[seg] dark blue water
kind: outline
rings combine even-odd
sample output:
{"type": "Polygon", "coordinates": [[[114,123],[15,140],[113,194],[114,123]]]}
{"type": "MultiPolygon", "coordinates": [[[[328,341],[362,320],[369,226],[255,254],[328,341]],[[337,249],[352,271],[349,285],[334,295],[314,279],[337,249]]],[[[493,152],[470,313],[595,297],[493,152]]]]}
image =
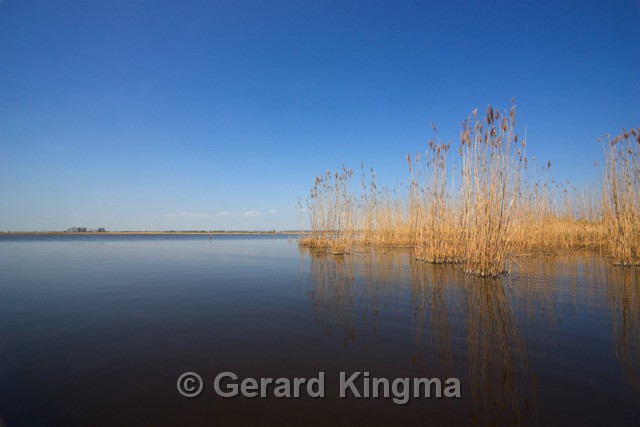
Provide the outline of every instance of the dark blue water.
{"type": "Polygon", "coordinates": [[[496,280],[481,280],[464,275],[454,266],[431,266],[413,262],[409,251],[324,256],[299,250],[294,236],[264,235],[174,235],[32,236],[0,236],[0,415],[7,425],[322,425],[403,424],[500,425],[636,425],[640,417],[640,287],[637,270],[612,267],[607,259],[589,256],[521,259],[512,265],[512,274],[496,280]],[[383,398],[338,398],[339,374],[361,371],[381,378],[460,378],[461,399],[411,399],[405,406],[383,398]],[[213,390],[213,378],[228,370],[243,378],[314,377],[324,371],[326,398],[221,398],[213,390]],[[177,393],[176,379],[187,370],[200,374],[205,386],[200,397],[189,399],[177,393]]]}

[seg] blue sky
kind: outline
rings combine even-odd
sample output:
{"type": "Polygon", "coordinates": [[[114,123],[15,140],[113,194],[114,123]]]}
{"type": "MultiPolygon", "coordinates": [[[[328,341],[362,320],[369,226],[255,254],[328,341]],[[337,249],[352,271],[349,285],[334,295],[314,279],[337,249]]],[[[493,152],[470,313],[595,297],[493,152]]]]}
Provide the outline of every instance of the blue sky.
{"type": "Polygon", "coordinates": [[[505,110],[515,96],[520,130],[526,128],[529,155],[552,163],[554,176],[580,184],[596,181],[601,173],[592,164],[602,156],[597,137],[640,125],[640,4],[639,0],[577,1],[232,1],[35,1],[1,0],[0,5],[0,230],[62,230],[72,226],[103,227],[112,230],[219,229],[297,229],[296,197],[306,195],[316,175],[344,164],[357,170],[361,162],[374,167],[380,180],[390,186],[407,179],[405,154],[423,151],[432,134],[430,122],[437,123],[441,138],[457,144],[460,123],[475,107],[482,111],[490,104],[505,110]]]}

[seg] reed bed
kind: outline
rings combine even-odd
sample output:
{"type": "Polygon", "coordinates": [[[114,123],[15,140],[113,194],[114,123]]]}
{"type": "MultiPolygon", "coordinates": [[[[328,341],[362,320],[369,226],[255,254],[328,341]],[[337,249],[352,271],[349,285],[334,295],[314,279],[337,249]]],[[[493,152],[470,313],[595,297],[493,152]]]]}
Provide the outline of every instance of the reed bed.
{"type": "Polygon", "coordinates": [[[463,248],[460,244],[463,240],[462,218],[459,211],[456,207],[456,201],[450,193],[448,185],[448,159],[451,143],[442,143],[438,136],[436,126],[432,124],[436,137],[428,141],[428,147],[424,155],[424,166],[422,162],[422,157],[419,153],[414,157],[413,164],[410,155],[406,155],[411,177],[409,189],[409,216],[413,232],[416,259],[436,264],[462,262],[464,258],[463,248]],[[420,177],[424,173],[424,184],[420,177]],[[418,171],[417,176],[414,172],[415,167],[418,171]]]}
{"type": "Polygon", "coordinates": [[[463,237],[462,245],[465,249],[465,271],[482,276],[495,276],[505,271],[506,259],[513,230],[512,225],[520,192],[521,175],[525,165],[525,140],[518,142],[518,136],[515,132],[515,105],[506,116],[501,116],[498,110],[488,107],[484,121],[479,120],[476,111],[472,114],[472,123],[465,121],[461,132],[462,180],[461,188],[462,206],[461,212],[463,237]]]}
{"type": "Polygon", "coordinates": [[[366,248],[411,247],[415,259],[434,264],[453,263],[462,265],[467,273],[484,277],[494,277],[507,271],[509,259],[538,252],[553,253],[588,250],[611,256],[620,265],[638,265],[640,256],[640,128],[606,140],[604,179],[600,188],[586,187],[580,191],[569,182],[558,183],[552,176],[550,161],[541,167],[527,157],[527,140],[516,132],[516,109],[515,105],[503,112],[489,106],[481,117],[476,110],[462,123],[458,149],[452,149],[452,143],[441,141],[436,126],[432,125],[435,136],[427,142],[426,150],[415,155],[406,154],[409,176],[406,186],[392,189],[379,185],[374,170],[361,165],[361,181],[357,191],[352,183],[354,172],[346,167],[335,173],[328,171],[317,177],[305,204],[310,220],[310,233],[300,238],[300,245],[313,250],[339,255],[366,248]]]}
{"type": "Polygon", "coordinates": [[[605,148],[605,160],[606,170],[603,185],[603,200],[604,222],[607,232],[609,248],[615,262],[621,265],[640,265],[640,128],[624,131],[613,139],[606,135],[605,148]]]}

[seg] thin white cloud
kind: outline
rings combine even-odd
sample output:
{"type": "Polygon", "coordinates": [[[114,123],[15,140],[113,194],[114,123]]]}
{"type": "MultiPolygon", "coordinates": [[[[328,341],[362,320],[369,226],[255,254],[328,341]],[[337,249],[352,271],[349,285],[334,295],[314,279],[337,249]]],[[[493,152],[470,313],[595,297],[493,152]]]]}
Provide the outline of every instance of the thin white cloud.
{"type": "Polygon", "coordinates": [[[262,215],[263,214],[259,211],[253,210],[250,210],[242,212],[237,212],[221,211],[217,213],[217,216],[224,217],[236,217],[240,216],[245,217],[253,217],[262,215]]]}
{"type": "Polygon", "coordinates": [[[277,214],[278,212],[277,210],[273,209],[272,209],[267,212],[270,214],[277,214]]]}
{"type": "Polygon", "coordinates": [[[174,218],[199,219],[205,219],[210,218],[213,216],[211,214],[204,212],[178,212],[176,213],[171,213],[167,215],[170,218],[174,218]]]}

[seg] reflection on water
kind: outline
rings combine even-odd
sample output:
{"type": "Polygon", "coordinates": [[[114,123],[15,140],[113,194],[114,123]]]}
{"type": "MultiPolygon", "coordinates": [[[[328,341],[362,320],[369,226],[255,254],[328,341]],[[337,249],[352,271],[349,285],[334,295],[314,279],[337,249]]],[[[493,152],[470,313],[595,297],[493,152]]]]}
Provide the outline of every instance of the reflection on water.
{"type": "Polygon", "coordinates": [[[640,394],[640,269],[614,266],[604,257],[574,256],[563,256],[560,262],[542,258],[531,260],[520,270],[524,274],[533,277],[552,278],[552,283],[541,293],[536,293],[536,289],[519,289],[525,299],[545,301],[547,309],[551,316],[553,305],[563,297],[568,297],[571,305],[585,307],[594,311],[606,301],[611,318],[612,348],[622,370],[622,377],[640,394]]]}
{"type": "Polygon", "coordinates": [[[33,237],[0,236],[0,416],[9,425],[256,425],[256,421],[269,425],[634,425],[640,417],[640,290],[637,269],[613,267],[607,259],[587,255],[521,258],[512,263],[511,274],[491,281],[465,275],[458,266],[417,264],[408,250],[326,256],[300,249],[286,236],[157,236],[33,237]],[[213,394],[210,381],[198,399],[185,399],[175,390],[177,376],[189,370],[209,381],[221,372],[231,371],[242,377],[310,377],[326,371],[327,393],[326,399],[223,399],[213,394]],[[372,378],[460,378],[462,399],[415,399],[401,406],[388,399],[338,398],[339,372],[369,371],[372,378]]]}
{"type": "MultiPolygon", "coordinates": [[[[473,403],[469,404],[470,418],[474,425],[511,425],[530,424],[538,418],[536,368],[537,359],[567,345],[566,340],[590,334],[590,326],[600,327],[604,303],[610,312],[612,345],[624,379],[638,391],[640,382],[640,293],[638,270],[614,267],[605,259],[587,256],[520,259],[509,276],[488,280],[466,275],[454,266],[435,266],[413,262],[409,251],[367,252],[342,256],[323,255],[302,249],[302,256],[310,259],[308,292],[317,320],[325,334],[348,344],[366,346],[367,339],[378,331],[381,311],[401,310],[403,293],[408,283],[410,288],[409,310],[412,314],[411,336],[413,351],[409,363],[445,377],[460,377],[473,403]]],[[[553,372],[544,371],[546,377],[554,376],[553,372]]],[[[599,360],[590,360],[596,366],[599,360]]]]}
{"type": "Polygon", "coordinates": [[[638,269],[618,269],[618,286],[607,286],[607,294],[612,317],[612,321],[615,353],[621,364],[625,377],[630,381],[640,396],[640,287],[638,275],[638,269]]]}
{"type": "Polygon", "coordinates": [[[301,252],[310,256],[310,276],[314,285],[309,291],[309,296],[312,302],[316,319],[327,336],[339,337],[343,341],[345,346],[358,344],[366,348],[367,338],[376,334],[378,326],[377,321],[380,310],[389,309],[397,295],[394,291],[399,285],[407,280],[407,269],[401,266],[406,257],[399,253],[384,254],[364,253],[359,255],[357,264],[351,257],[335,256],[326,256],[301,247],[301,252]],[[367,329],[361,329],[356,333],[355,322],[367,325],[367,329]],[[381,260],[396,259],[397,262],[385,262],[381,260]],[[357,277],[364,280],[357,281],[357,277]]]}

